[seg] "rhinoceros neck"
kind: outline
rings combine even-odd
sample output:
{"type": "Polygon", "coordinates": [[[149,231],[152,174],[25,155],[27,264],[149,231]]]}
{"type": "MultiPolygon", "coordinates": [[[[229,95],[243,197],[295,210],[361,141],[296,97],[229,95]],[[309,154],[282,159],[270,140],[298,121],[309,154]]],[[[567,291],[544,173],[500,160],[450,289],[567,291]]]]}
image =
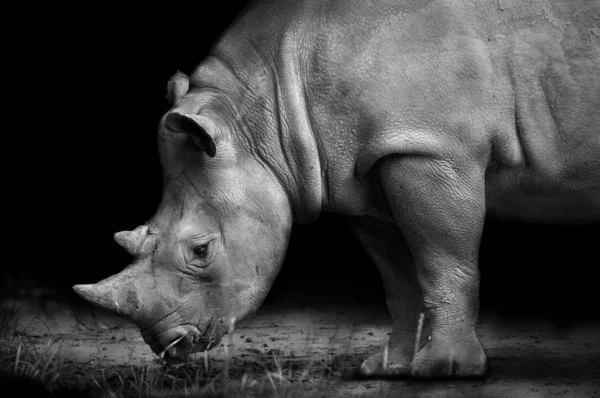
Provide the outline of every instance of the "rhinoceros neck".
{"type": "Polygon", "coordinates": [[[291,205],[295,222],[306,223],[313,221],[318,217],[322,207],[322,192],[326,192],[322,187],[321,166],[317,141],[312,130],[299,70],[299,63],[295,56],[300,53],[294,49],[296,42],[291,38],[283,38],[278,45],[286,47],[278,52],[279,56],[261,53],[250,45],[241,45],[247,41],[233,34],[229,39],[221,41],[214,50],[213,55],[198,68],[192,77],[195,85],[204,86],[217,84],[235,104],[238,124],[242,135],[239,139],[250,153],[273,172],[286,192],[291,205]]]}
{"type": "Polygon", "coordinates": [[[319,145],[313,128],[300,73],[300,64],[296,57],[300,52],[294,46],[298,43],[290,36],[286,36],[283,40],[284,49],[277,60],[279,67],[275,76],[276,86],[276,101],[279,132],[279,138],[290,175],[294,182],[290,195],[295,208],[294,212],[298,222],[307,222],[314,221],[318,216],[324,203],[322,193],[326,191],[323,186],[325,181],[322,177],[319,145]]]}

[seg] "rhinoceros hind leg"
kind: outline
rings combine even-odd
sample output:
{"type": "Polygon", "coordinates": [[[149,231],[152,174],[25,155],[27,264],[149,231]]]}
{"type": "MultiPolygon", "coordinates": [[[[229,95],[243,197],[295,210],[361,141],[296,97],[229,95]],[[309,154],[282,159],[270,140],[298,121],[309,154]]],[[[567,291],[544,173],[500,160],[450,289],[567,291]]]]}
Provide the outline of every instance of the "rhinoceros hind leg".
{"type": "Polygon", "coordinates": [[[425,310],[414,269],[412,258],[399,230],[395,225],[363,217],[346,217],[345,221],[373,261],[381,275],[386,294],[386,301],[392,317],[392,332],[386,347],[387,353],[378,353],[365,360],[359,370],[359,375],[366,377],[387,377],[404,376],[409,374],[409,368],[413,357],[419,314],[425,310]],[[383,358],[387,359],[387,364],[383,363],[383,358]]]}

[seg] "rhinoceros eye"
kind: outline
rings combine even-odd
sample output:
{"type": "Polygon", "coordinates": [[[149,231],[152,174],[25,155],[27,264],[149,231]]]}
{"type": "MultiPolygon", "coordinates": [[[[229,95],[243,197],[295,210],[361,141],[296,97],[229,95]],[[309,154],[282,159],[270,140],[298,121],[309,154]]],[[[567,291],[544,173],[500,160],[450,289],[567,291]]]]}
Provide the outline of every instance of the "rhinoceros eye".
{"type": "Polygon", "coordinates": [[[208,252],[208,245],[202,245],[195,247],[193,250],[193,252],[196,258],[204,258],[207,256],[208,252]]]}
{"type": "Polygon", "coordinates": [[[205,269],[210,265],[219,251],[218,239],[216,239],[216,234],[209,234],[196,237],[192,237],[185,245],[185,252],[183,253],[183,257],[186,262],[187,266],[191,267],[192,272],[196,272],[199,269],[205,269]]]}

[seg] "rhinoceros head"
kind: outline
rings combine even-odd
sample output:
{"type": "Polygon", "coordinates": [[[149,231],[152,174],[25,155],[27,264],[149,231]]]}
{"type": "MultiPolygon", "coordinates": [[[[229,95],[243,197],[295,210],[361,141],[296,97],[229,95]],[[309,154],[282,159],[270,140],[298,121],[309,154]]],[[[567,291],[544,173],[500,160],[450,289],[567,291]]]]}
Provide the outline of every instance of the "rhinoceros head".
{"type": "Polygon", "coordinates": [[[149,222],[132,231],[115,233],[115,240],[133,256],[133,262],[122,272],[92,285],[75,285],[74,290],[85,299],[98,306],[115,311],[133,321],[140,329],[145,340],[157,354],[172,362],[185,359],[189,353],[213,348],[232,324],[255,311],[267,294],[283,260],[291,230],[292,218],[289,200],[277,178],[252,155],[252,151],[240,138],[235,116],[227,103],[211,90],[187,89],[187,78],[180,75],[170,89],[175,106],[162,119],[159,126],[159,147],[164,173],[163,197],[157,212],[149,222]]]}

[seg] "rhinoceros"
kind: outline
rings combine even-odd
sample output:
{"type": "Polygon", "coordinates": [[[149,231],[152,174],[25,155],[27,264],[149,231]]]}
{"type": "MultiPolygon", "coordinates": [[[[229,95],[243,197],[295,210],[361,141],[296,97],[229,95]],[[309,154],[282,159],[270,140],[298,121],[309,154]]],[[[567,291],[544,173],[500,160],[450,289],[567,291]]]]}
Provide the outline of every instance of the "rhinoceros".
{"type": "Polygon", "coordinates": [[[164,180],[162,201],[151,220],[132,231],[116,233],[115,239],[135,258],[121,273],[94,284],[73,286],[77,293],[95,305],[113,310],[133,321],[153,351],[171,363],[187,359],[190,353],[214,348],[232,326],[257,310],[281,267],[293,223],[310,223],[323,211],[340,214],[369,254],[382,277],[392,321],[392,333],[383,351],[365,360],[359,370],[363,376],[455,377],[484,376],[489,366],[475,330],[479,307],[478,253],[485,215],[541,223],[582,224],[600,221],[600,1],[566,1],[527,0],[447,1],[423,0],[280,0],[259,2],[248,7],[213,46],[210,54],[188,76],[179,72],[169,80],[167,95],[173,107],[159,120],[158,141],[164,180]],[[421,343],[415,351],[415,335],[421,330],[421,343]],[[420,327],[420,313],[425,314],[425,327],[420,327]]]}

